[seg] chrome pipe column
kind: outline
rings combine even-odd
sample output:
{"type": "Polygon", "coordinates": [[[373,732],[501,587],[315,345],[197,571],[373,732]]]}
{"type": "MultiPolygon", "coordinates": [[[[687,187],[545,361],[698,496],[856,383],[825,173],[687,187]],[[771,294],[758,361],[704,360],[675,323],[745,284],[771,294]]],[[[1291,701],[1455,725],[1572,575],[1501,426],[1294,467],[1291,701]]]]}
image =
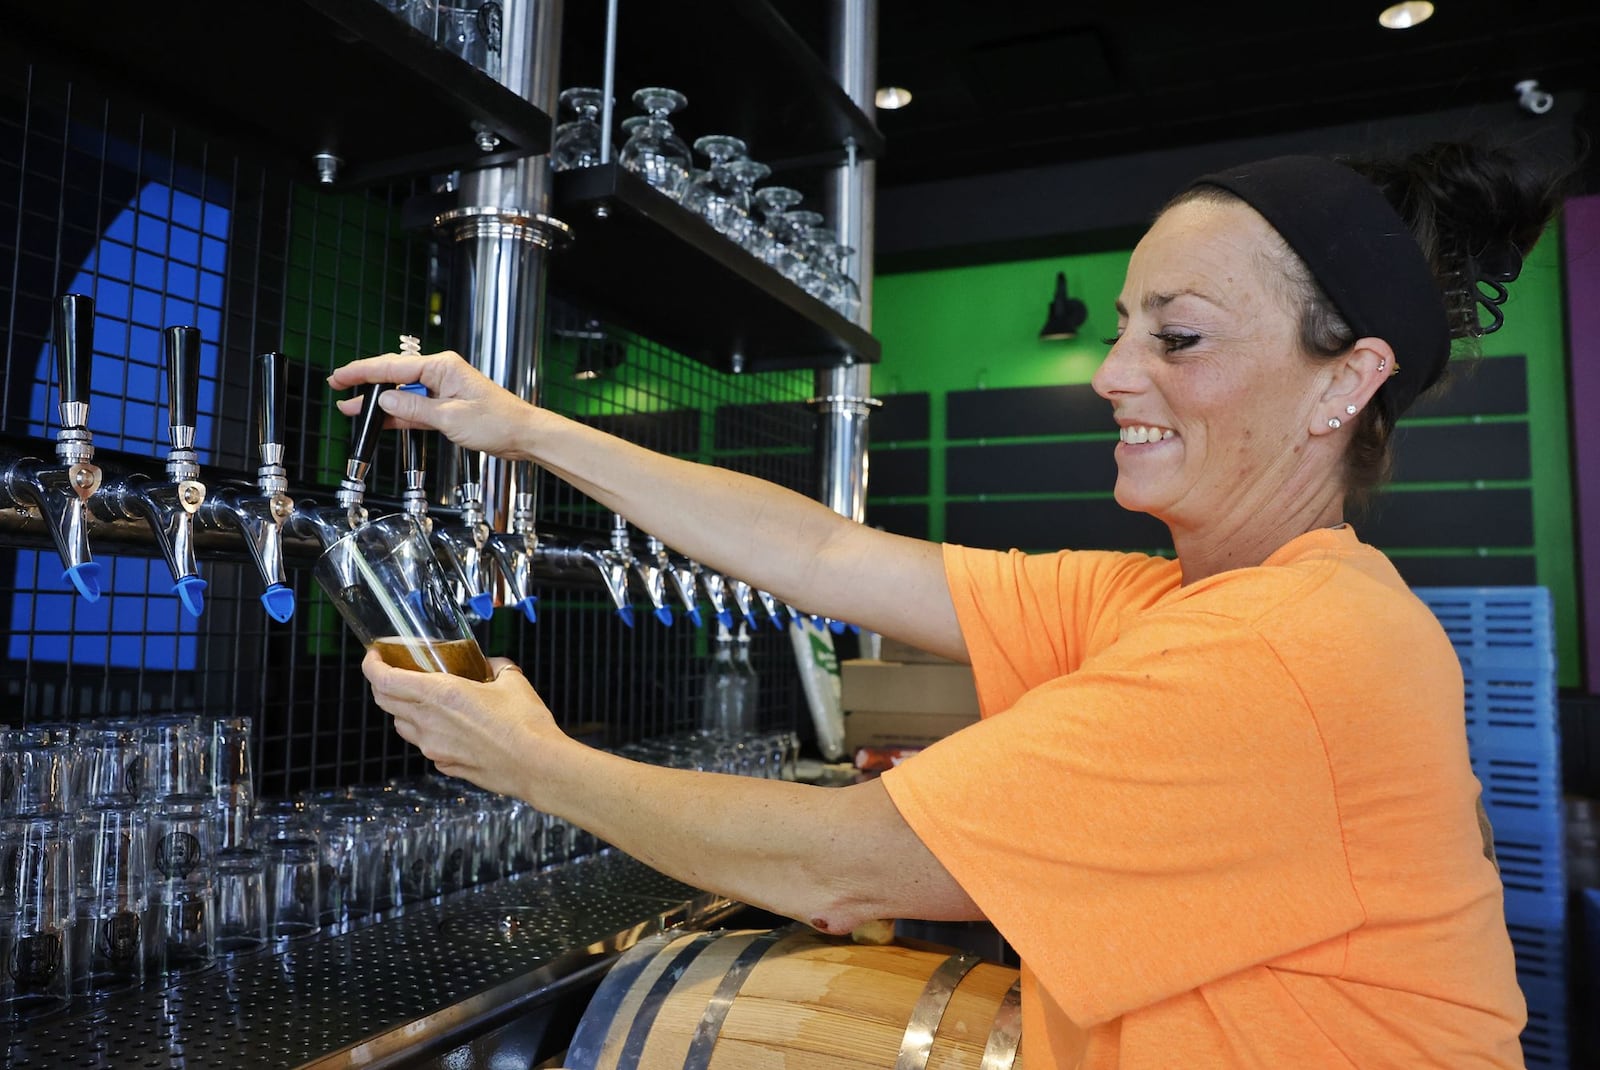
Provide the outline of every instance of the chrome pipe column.
{"type": "MultiPolygon", "coordinates": [[[[868,417],[878,402],[871,397],[871,366],[848,361],[816,372],[814,406],[819,410],[820,499],[834,511],[859,522],[864,520],[867,479],[868,417]]],[[[862,298],[855,322],[867,330],[871,328],[875,175],[875,162],[859,159],[853,143],[846,143],[847,162],[825,176],[826,211],[835,224],[839,244],[856,249],[852,265],[862,298]]],[[[857,106],[869,117],[873,116],[876,83],[878,0],[833,0],[830,11],[829,61],[832,72],[857,106]]]]}
{"type": "MultiPolygon", "coordinates": [[[[570,232],[564,224],[549,216],[550,176],[548,156],[524,157],[506,165],[462,172],[457,207],[438,216],[434,223],[455,246],[453,346],[481,372],[526,400],[537,402],[539,395],[539,349],[543,326],[546,253],[566,241],[570,232]]],[[[562,0],[507,0],[504,7],[500,82],[550,115],[557,113],[562,0]]],[[[485,518],[494,532],[513,533],[518,510],[530,516],[534,482],[528,469],[485,455],[481,472],[485,518]]],[[[441,464],[441,485],[449,487],[461,481],[451,465],[441,464]]],[[[500,604],[507,602],[503,581],[500,604]]]]}

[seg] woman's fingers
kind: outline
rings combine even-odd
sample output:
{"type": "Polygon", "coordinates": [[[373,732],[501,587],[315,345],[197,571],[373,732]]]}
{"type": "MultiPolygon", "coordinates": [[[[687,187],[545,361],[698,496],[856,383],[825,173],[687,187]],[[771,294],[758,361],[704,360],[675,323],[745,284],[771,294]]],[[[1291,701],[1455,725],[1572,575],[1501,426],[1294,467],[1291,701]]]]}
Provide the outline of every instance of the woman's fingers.
{"type": "Polygon", "coordinates": [[[400,383],[421,382],[434,392],[442,391],[452,373],[465,366],[465,361],[453,352],[414,356],[408,355],[388,354],[355,360],[336,369],[326,380],[332,389],[342,389],[367,383],[380,382],[400,383]]]}

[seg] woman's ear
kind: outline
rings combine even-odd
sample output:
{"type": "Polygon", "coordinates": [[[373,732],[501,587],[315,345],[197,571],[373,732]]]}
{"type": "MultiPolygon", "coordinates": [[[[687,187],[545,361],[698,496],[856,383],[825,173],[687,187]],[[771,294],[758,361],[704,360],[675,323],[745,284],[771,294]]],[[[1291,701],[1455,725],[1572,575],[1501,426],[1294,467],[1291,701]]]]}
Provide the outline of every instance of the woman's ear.
{"type": "Polygon", "coordinates": [[[1385,340],[1375,337],[1364,337],[1357,340],[1349,351],[1332,363],[1332,374],[1313,416],[1311,433],[1326,434],[1352,422],[1371,402],[1377,391],[1397,369],[1397,362],[1392,348],[1385,340]]]}

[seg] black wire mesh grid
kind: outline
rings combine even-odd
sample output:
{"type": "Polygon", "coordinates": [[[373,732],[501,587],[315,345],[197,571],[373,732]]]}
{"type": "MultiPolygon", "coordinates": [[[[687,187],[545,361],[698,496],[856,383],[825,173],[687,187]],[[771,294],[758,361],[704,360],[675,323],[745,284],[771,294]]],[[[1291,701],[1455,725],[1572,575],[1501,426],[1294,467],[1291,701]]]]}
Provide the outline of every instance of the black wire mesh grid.
{"type": "MultiPolygon", "coordinates": [[[[202,463],[254,471],[252,355],[275,348],[290,356],[286,468],[295,486],[336,482],[349,432],[322,379],[338,362],[395,348],[401,333],[420,335],[427,350],[444,346],[441,287],[448,254],[429,233],[402,227],[402,207],[422,183],[337,194],[299,186],[266,162],[40,65],[0,68],[0,312],[6,326],[0,384],[0,432],[33,437],[46,456],[57,425],[49,328],[53,300],[63,292],[85,292],[97,300],[91,424],[97,446],[162,456],[167,448],[159,331],[174,322],[198,325],[203,333],[198,450],[202,463]]],[[[12,725],[182,711],[256,717],[259,790],[275,795],[418,774],[427,764],[371,703],[357,667],[361,653],[303,569],[292,574],[300,609],[288,625],[270,623],[257,601],[260,580],[244,559],[203,561],[208,608],[198,621],[182,615],[160,559],[100,554],[109,574],[106,596],[91,606],[67,592],[54,552],[0,544],[0,613],[9,623],[0,663],[0,688],[12,725]]],[[[545,318],[544,403],[654,449],[746,471],[808,493],[816,486],[809,371],[727,376],[552,299],[545,318]],[[598,379],[574,379],[579,366],[601,368],[598,379]]],[[[705,633],[648,619],[625,628],[598,589],[543,590],[537,626],[500,614],[481,636],[490,652],[517,658],[564,724],[610,745],[693,727],[706,653],[705,633]]],[[[763,729],[795,728],[803,703],[787,638],[769,628],[756,635],[751,657],[761,679],[759,719],[763,729]]],[[[610,516],[554,479],[541,476],[539,519],[607,532],[610,516]]],[[[399,494],[396,443],[381,447],[374,491],[399,494]]]]}

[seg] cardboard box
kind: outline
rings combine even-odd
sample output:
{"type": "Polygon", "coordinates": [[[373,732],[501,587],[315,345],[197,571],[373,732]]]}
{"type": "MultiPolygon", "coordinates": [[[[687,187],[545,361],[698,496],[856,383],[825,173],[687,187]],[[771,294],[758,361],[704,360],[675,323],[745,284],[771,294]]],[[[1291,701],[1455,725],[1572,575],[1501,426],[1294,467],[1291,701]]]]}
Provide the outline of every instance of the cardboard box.
{"type": "Polygon", "coordinates": [[[976,720],[979,710],[971,666],[950,662],[932,664],[908,664],[882,661],[851,660],[841,663],[841,705],[846,710],[867,710],[890,713],[959,715],[976,720]]]}
{"type": "Polygon", "coordinates": [[[879,661],[915,664],[958,664],[947,659],[912,646],[903,642],[886,637],[880,637],[879,661]]]}
{"type": "Polygon", "coordinates": [[[844,735],[846,750],[853,754],[859,747],[921,747],[929,745],[976,721],[977,714],[933,714],[863,710],[851,710],[844,714],[844,735]]]}

